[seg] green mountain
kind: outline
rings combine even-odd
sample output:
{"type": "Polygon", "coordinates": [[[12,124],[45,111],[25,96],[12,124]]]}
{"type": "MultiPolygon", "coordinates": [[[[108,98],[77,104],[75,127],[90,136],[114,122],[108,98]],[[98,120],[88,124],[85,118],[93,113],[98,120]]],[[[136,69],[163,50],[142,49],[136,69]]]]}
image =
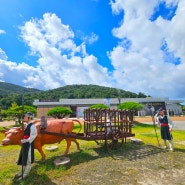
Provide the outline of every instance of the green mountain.
{"type": "Polygon", "coordinates": [[[105,87],[96,85],[69,85],[62,87],[50,90],[45,91],[41,91],[37,89],[29,88],[27,88],[12,84],[3,82],[0,82],[0,106],[4,109],[8,109],[11,105],[14,101],[15,102],[19,105],[23,104],[22,100],[24,100],[24,104],[32,106],[35,99],[62,99],[62,98],[66,99],[70,99],[101,98],[119,98],[117,97],[124,98],[145,98],[146,96],[145,94],[141,93],[137,94],[132,92],[126,91],[119,89],[109,87],[105,87]]]}
{"type": "Polygon", "coordinates": [[[147,96],[141,93],[138,96],[138,94],[127,91],[126,91],[119,89],[119,90],[115,88],[99,86],[97,85],[69,85],[62,87],[47,91],[46,91],[43,93],[47,96],[53,95],[53,98],[62,98],[71,99],[90,98],[118,98],[119,95],[122,98],[135,98],[143,96],[141,97],[145,97],[147,96]]]}
{"type": "Polygon", "coordinates": [[[26,93],[39,92],[40,90],[32,88],[27,88],[20,86],[9,83],[4,82],[0,82],[0,96],[5,95],[16,93],[23,94],[21,93],[26,93]]]}

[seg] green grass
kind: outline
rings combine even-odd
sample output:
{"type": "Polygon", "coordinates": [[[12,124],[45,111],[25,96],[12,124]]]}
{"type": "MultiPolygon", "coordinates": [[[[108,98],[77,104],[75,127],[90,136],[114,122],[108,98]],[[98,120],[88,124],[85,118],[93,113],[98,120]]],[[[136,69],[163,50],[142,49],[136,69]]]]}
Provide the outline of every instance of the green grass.
{"type": "MultiPolygon", "coordinates": [[[[140,139],[146,144],[152,144],[156,146],[158,145],[157,136],[158,138],[160,146],[161,145],[163,145],[163,143],[161,139],[160,132],[160,128],[159,126],[155,126],[155,127],[152,125],[144,124],[136,122],[134,125],[133,129],[132,130],[134,134],[135,132],[135,137],[140,139]]],[[[185,130],[173,130],[172,135],[173,135],[174,147],[177,149],[182,149],[184,148],[184,144],[183,146],[182,141],[185,141],[185,130]]]]}
{"type": "MultiPolygon", "coordinates": [[[[44,150],[46,155],[46,160],[44,163],[40,161],[41,157],[39,152],[35,149],[35,155],[36,161],[33,165],[33,167],[28,178],[21,182],[20,184],[25,185],[23,184],[31,185],[60,184],[60,181],[65,181],[65,184],[80,184],[85,177],[92,173],[97,175],[97,179],[100,172],[101,165],[105,171],[106,168],[107,173],[118,175],[124,173],[121,167],[114,169],[114,163],[117,162],[116,164],[117,166],[121,165],[121,160],[130,160],[134,158],[132,151],[136,150],[139,146],[134,145],[128,141],[128,142],[116,150],[114,150],[107,152],[104,146],[104,141],[98,145],[93,141],[78,140],[80,144],[82,151],[77,151],[75,143],[72,143],[70,150],[69,157],[71,162],[65,165],[55,167],[53,163],[54,159],[58,156],[62,156],[65,150],[66,144],[64,140],[59,144],[53,144],[58,146],[58,149],[54,151],[50,151],[44,150]],[[83,175],[78,174],[77,170],[82,171],[83,175]],[[110,165],[105,163],[110,160],[110,165]],[[100,166],[99,168],[96,166],[100,166]]],[[[16,165],[16,161],[18,157],[20,149],[20,146],[9,146],[5,147],[1,146],[0,149],[0,185],[14,185],[18,184],[13,181],[14,175],[21,171],[21,167],[16,165]]],[[[155,132],[153,125],[148,125],[139,123],[135,123],[133,129],[133,133],[135,133],[135,137],[142,140],[144,143],[143,145],[151,144],[155,146],[158,145],[155,132]]],[[[178,130],[174,130],[173,133],[175,150],[180,151],[184,151],[184,144],[181,143],[185,141],[184,134],[185,136],[185,131],[178,130]]],[[[136,174],[137,170],[133,167],[130,167],[127,172],[129,175],[136,174]]],[[[156,128],[160,144],[162,144],[160,137],[160,132],[159,127],[156,128]]],[[[160,162],[159,169],[166,169],[166,164],[161,164],[160,162]]],[[[75,132],[79,131],[79,125],[75,125],[75,132]]],[[[0,133],[0,141],[4,138],[4,134],[0,133]]],[[[91,181],[88,182],[88,179],[85,184],[90,184],[90,182],[96,179],[92,177],[91,181]]],[[[150,153],[155,153],[155,148],[150,150],[150,153]]],[[[180,163],[174,162],[174,165],[177,166],[181,165],[180,163]]],[[[43,148],[47,147],[50,145],[45,145],[43,148]]],[[[119,175],[118,180],[114,182],[119,182],[119,175]]],[[[174,154],[171,154],[172,159],[174,154]]],[[[124,181],[124,178],[121,180],[124,181]]]]}

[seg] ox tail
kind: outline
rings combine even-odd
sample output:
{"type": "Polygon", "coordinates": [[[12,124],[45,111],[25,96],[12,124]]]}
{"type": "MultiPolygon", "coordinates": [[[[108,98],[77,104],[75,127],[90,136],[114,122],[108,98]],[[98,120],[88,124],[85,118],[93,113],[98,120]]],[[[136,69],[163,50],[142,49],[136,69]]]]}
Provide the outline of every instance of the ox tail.
{"type": "Polygon", "coordinates": [[[76,133],[80,133],[80,132],[82,129],[82,122],[80,120],[76,119],[72,119],[73,122],[75,122],[79,123],[80,127],[80,130],[76,133]]]}

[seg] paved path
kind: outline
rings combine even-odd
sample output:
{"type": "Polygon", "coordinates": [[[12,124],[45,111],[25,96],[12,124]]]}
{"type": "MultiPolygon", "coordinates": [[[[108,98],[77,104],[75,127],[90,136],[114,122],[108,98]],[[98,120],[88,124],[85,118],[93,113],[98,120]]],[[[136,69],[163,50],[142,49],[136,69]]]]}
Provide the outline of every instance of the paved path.
{"type": "Polygon", "coordinates": [[[1,127],[12,126],[10,125],[15,125],[15,121],[1,121],[0,124],[1,127]]]}
{"type": "Polygon", "coordinates": [[[185,121],[175,121],[173,122],[174,124],[174,129],[185,130],[185,121]]]}
{"type": "MultiPolygon", "coordinates": [[[[185,130],[185,121],[173,121],[174,125],[174,129],[181,130],[185,130]]],[[[149,124],[153,124],[153,122],[144,122],[142,123],[149,124]]]]}
{"type": "MultiPolygon", "coordinates": [[[[174,129],[183,130],[185,130],[185,116],[181,117],[175,116],[177,117],[173,116],[175,117],[170,117],[172,120],[174,124],[174,129]]],[[[151,117],[135,117],[135,121],[137,121],[143,123],[149,124],[153,124],[152,119],[151,117]]]]}

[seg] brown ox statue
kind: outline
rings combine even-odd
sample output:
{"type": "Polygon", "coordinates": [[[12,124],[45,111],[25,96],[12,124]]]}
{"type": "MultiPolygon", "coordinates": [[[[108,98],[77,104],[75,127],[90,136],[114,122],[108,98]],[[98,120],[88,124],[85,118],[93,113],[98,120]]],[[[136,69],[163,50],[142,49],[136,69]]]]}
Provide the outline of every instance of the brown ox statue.
{"type": "MultiPolygon", "coordinates": [[[[51,144],[59,142],[65,139],[67,143],[67,146],[64,155],[67,155],[69,151],[69,149],[71,145],[71,141],[73,141],[76,143],[77,147],[77,149],[80,149],[79,144],[76,139],[72,138],[65,138],[60,136],[48,134],[41,133],[40,126],[41,125],[40,121],[36,121],[34,124],[36,125],[38,134],[35,140],[34,141],[34,148],[38,150],[40,153],[42,157],[42,160],[45,160],[45,155],[42,149],[43,145],[47,144],[51,144]]],[[[78,122],[80,125],[80,131],[82,127],[82,126],[81,122],[79,120],[75,119],[74,120],[70,119],[53,119],[47,121],[47,126],[45,129],[45,131],[52,132],[56,133],[69,134],[71,133],[74,127],[74,122],[78,122]]],[[[20,141],[22,136],[22,128],[20,127],[19,128],[14,127],[5,131],[5,137],[2,141],[2,145],[6,146],[9,145],[22,145],[20,141]]]]}

